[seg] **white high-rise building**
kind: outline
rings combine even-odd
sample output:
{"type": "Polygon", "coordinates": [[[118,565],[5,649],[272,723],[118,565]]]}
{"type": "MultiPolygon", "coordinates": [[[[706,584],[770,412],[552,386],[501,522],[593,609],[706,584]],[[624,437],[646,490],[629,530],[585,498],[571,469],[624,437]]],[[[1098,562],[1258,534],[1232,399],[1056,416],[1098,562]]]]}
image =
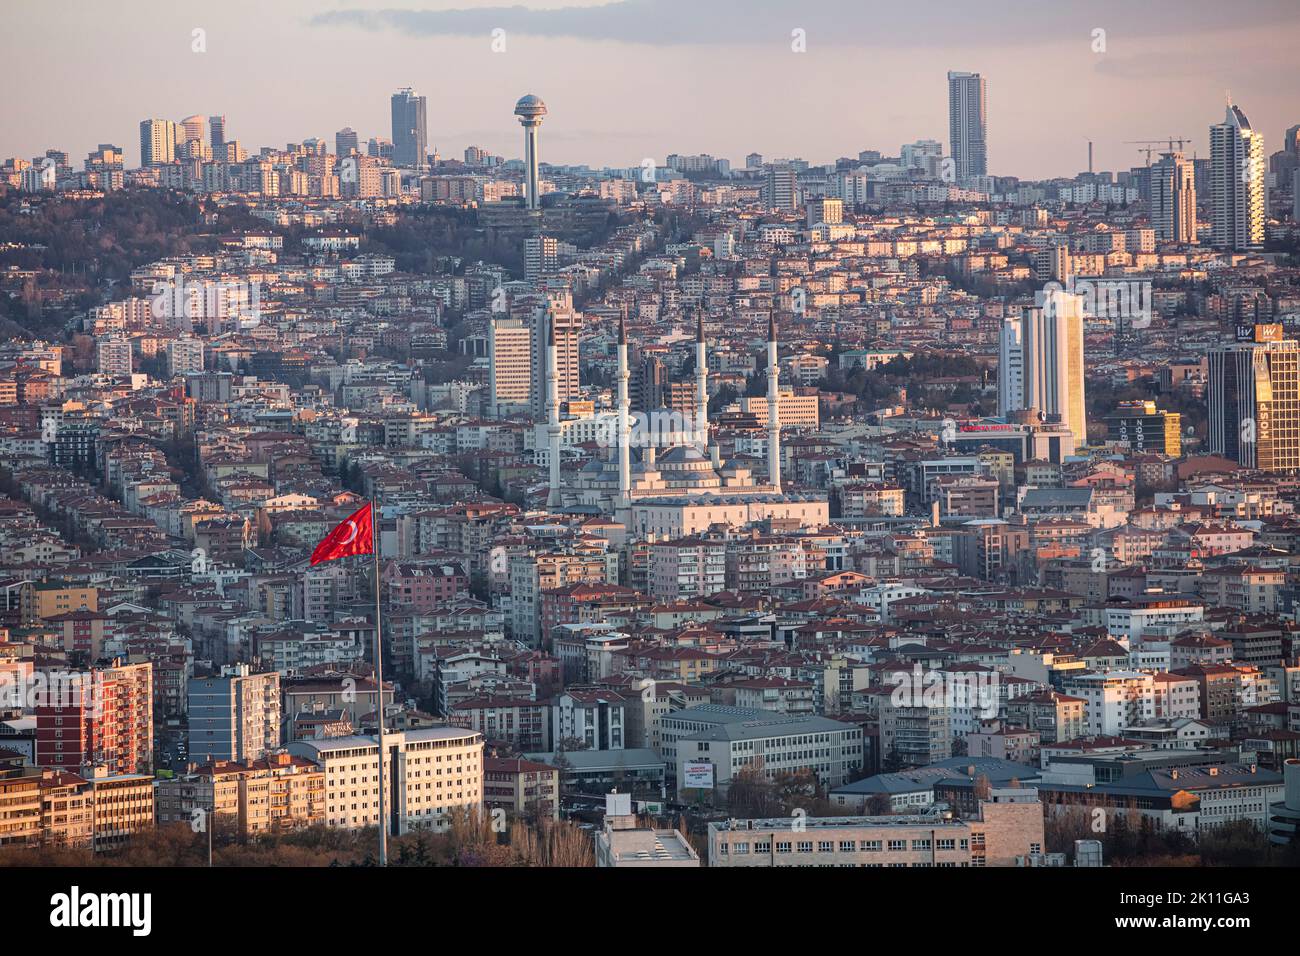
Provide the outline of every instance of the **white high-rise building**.
{"type": "Polygon", "coordinates": [[[1212,242],[1216,248],[1228,250],[1248,250],[1262,247],[1264,239],[1265,193],[1265,163],[1263,135],[1252,129],[1243,111],[1237,106],[1228,106],[1224,122],[1210,127],[1211,160],[1210,165],[1212,212],[1212,242]]]}
{"type": "Polygon", "coordinates": [[[1024,310],[1020,325],[1023,384],[1023,408],[1036,410],[1048,419],[1058,419],[1074,434],[1077,444],[1084,445],[1087,441],[1087,422],[1084,389],[1083,296],[1057,289],[1041,293],[1039,305],[1024,310]]]}
{"type": "Polygon", "coordinates": [[[954,161],[956,178],[960,181],[987,175],[986,112],[986,82],[979,73],[949,71],[948,75],[950,138],[950,152],[954,161]]]}
{"type": "Polygon", "coordinates": [[[152,166],[172,163],[176,158],[176,149],[179,137],[179,128],[177,123],[163,119],[150,119],[140,122],[141,166],[152,166]]]}
{"type": "Polygon", "coordinates": [[[1191,245],[1197,241],[1197,220],[1194,164],[1180,152],[1162,153],[1162,160],[1150,168],[1150,197],[1151,219],[1160,240],[1191,245]]]}
{"type": "Polygon", "coordinates": [[[767,206],[774,209],[791,210],[796,209],[798,201],[796,172],[792,166],[785,164],[773,164],[766,167],[766,176],[764,198],[767,206]]]}
{"type": "Polygon", "coordinates": [[[1004,320],[999,338],[998,393],[998,415],[1004,416],[1024,408],[1024,361],[1021,318],[1010,317],[1004,320]]]}
{"type": "Polygon", "coordinates": [[[535,284],[544,276],[555,271],[558,265],[559,247],[558,239],[551,236],[541,235],[526,238],[524,245],[525,275],[526,281],[535,284]]]}

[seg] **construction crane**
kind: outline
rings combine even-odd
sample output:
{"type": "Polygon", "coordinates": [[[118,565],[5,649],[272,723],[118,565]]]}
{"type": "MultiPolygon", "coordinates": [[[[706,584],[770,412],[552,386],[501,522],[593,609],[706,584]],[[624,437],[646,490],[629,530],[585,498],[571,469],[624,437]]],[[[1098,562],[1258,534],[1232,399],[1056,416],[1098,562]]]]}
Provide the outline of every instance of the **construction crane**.
{"type": "Polygon", "coordinates": [[[1180,151],[1187,142],[1191,142],[1190,138],[1176,137],[1171,136],[1166,139],[1156,139],[1132,141],[1124,141],[1129,144],[1139,144],[1139,152],[1145,153],[1147,167],[1151,166],[1151,153],[1159,151],[1159,145],[1167,143],[1168,152],[1174,152],[1176,142],[1180,151]]]}

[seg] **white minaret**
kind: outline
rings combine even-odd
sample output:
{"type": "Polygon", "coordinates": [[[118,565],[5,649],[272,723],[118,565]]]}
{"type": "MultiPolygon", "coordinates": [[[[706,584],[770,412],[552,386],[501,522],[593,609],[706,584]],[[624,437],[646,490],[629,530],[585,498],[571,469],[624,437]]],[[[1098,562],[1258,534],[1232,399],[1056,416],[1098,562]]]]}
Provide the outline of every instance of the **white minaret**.
{"type": "Polygon", "coordinates": [[[770,316],[768,334],[767,402],[768,406],[768,447],[769,483],[777,492],[781,490],[780,463],[780,429],[778,379],[779,372],[775,322],[774,317],[770,316]]]}
{"type": "Polygon", "coordinates": [[[707,369],[707,360],[704,334],[703,311],[699,310],[697,315],[695,371],[696,393],[696,429],[697,439],[701,453],[708,457],[709,441],[707,369]]]}
{"type": "Polygon", "coordinates": [[[547,113],[547,107],[541,99],[534,95],[528,94],[518,100],[514,113],[518,116],[525,133],[525,208],[532,210],[539,209],[538,133],[543,118],[547,113]]]}
{"type": "Polygon", "coordinates": [[[546,319],[548,336],[547,344],[546,397],[547,429],[549,449],[549,486],[547,507],[560,507],[562,503],[560,483],[560,461],[561,431],[559,413],[558,384],[558,352],[555,335],[555,318],[548,308],[546,319]]]}
{"type": "Polygon", "coordinates": [[[619,484],[617,508],[622,509],[630,508],[631,475],[630,470],[630,412],[628,355],[626,333],[624,319],[620,316],[618,334],[617,359],[617,389],[618,415],[617,430],[618,480],[619,484]]]}

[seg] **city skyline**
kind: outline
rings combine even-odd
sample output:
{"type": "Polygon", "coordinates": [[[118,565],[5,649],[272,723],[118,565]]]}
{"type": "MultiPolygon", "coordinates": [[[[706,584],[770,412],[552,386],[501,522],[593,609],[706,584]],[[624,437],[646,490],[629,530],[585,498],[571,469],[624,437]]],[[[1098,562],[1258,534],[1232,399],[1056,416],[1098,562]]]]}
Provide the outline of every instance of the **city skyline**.
{"type": "Polygon", "coordinates": [[[315,4],[287,3],[266,11],[246,3],[200,14],[163,8],[126,31],[79,16],[77,3],[16,26],[2,43],[15,72],[39,74],[47,108],[5,118],[0,155],[32,156],[54,147],[78,157],[104,141],[125,146],[128,167],[138,165],[136,132],[141,118],[226,114],[230,136],[253,150],[354,128],[362,139],[389,134],[388,102],[394,90],[410,86],[428,95],[429,147],[454,156],[472,144],[519,159],[517,127],[492,120],[525,89],[542,95],[555,112],[547,133],[547,159],[556,164],[627,167],[674,152],[705,152],[737,161],[750,150],[822,164],[871,148],[890,155],[902,144],[929,137],[948,145],[947,72],[980,72],[991,84],[988,119],[989,173],[1032,179],[1071,176],[1086,168],[1088,140],[1094,141],[1095,169],[1120,171],[1142,163],[1130,140],[1172,135],[1190,138],[1186,153],[1209,157],[1208,126],[1218,119],[1226,92],[1246,107],[1270,151],[1293,120],[1285,111],[1297,88],[1283,33],[1268,27],[1296,19],[1285,3],[1249,3],[1251,28],[1241,10],[1226,14],[1205,3],[1179,4],[1176,18],[1104,4],[1084,14],[1023,14],[1023,31],[1003,40],[953,4],[919,36],[888,16],[856,39],[830,15],[858,19],[839,2],[803,7],[768,3],[729,24],[730,2],[689,10],[673,0],[641,0],[585,9],[500,8],[478,3],[463,11],[390,10],[391,4],[363,3],[323,11],[315,4]],[[108,71],[112,96],[80,99],[73,77],[108,71]],[[262,72],[240,69],[264,56],[286,70],[283,97],[269,89],[262,72]],[[717,88],[716,109],[706,99],[682,110],[688,90],[717,88]],[[1067,113],[1048,92],[1064,83],[1072,90],[1067,113]],[[770,56],[800,57],[798,70],[773,69],[770,56]],[[643,30],[634,36],[619,17],[639,10],[643,30]],[[322,63],[347,64],[348,69],[325,68],[308,83],[301,74],[322,63]],[[678,23],[678,31],[645,28],[646,21],[678,23]],[[42,68],[56,53],[63,65],[56,75],[42,68]],[[721,80],[753,95],[730,96],[721,80]],[[1196,65],[1212,55],[1215,71],[1196,65]],[[123,55],[146,48],[148,57],[123,55]]]}
{"type": "Polygon", "coordinates": [[[391,924],[386,888],[428,867],[509,869],[506,879],[558,887],[545,869],[573,869],[688,868],[750,906],[733,867],[881,884],[891,905],[905,896],[889,870],[918,870],[900,916],[943,900],[963,938],[990,921],[988,878],[1033,888],[1014,928],[1177,928],[1248,928],[1281,908],[1233,872],[1300,866],[1300,100],[1292,64],[1300,7],[1274,0],[935,3],[879,9],[856,0],[532,0],[526,8],[460,0],[233,0],[218,6],[74,1],[10,18],[12,88],[0,134],[0,862],[21,877],[3,898],[26,925],[103,928],[180,940],[193,922],[195,874],[245,905],[236,928],[284,935],[330,890],[281,871],[315,869],[373,906],[330,920],[331,942],[391,924]],[[249,895],[258,878],[294,886],[282,900],[249,895]]]}

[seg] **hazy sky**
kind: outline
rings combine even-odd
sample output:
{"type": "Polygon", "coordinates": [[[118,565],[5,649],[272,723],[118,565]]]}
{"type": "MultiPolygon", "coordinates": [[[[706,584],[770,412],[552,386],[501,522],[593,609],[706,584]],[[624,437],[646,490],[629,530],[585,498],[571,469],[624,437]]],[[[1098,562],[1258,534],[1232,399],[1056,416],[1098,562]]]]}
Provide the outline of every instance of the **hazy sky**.
{"type": "Polygon", "coordinates": [[[541,130],[543,161],[622,166],[673,153],[707,152],[740,165],[749,151],[822,163],[869,148],[896,155],[900,144],[927,137],[947,143],[946,70],[979,71],[988,79],[989,171],[1031,178],[1073,174],[1086,168],[1086,142],[1095,140],[1096,169],[1126,169],[1143,161],[1132,140],[1184,135],[1201,155],[1208,155],[1208,125],[1222,120],[1227,90],[1275,151],[1284,128],[1300,122],[1300,4],[1293,0],[926,0],[882,3],[875,0],[544,0],[517,5],[459,0],[62,0],[8,7],[0,42],[6,90],[0,101],[0,157],[37,155],[50,147],[69,150],[76,168],[100,141],[125,147],[128,166],[139,165],[138,121],[224,112],[228,134],[249,149],[295,142],[351,126],[363,137],[390,136],[388,96],[408,85],[427,95],[429,140],[445,156],[458,157],[469,143],[517,158],[522,142],[512,104],[525,92],[540,95],[551,110],[541,130]],[[194,29],[205,30],[206,53],[192,52],[194,29]],[[806,53],[791,51],[795,29],[805,31],[806,53]],[[505,30],[505,52],[493,52],[493,29],[505,30]],[[1104,30],[1105,52],[1094,52],[1094,30],[1104,30]]]}

